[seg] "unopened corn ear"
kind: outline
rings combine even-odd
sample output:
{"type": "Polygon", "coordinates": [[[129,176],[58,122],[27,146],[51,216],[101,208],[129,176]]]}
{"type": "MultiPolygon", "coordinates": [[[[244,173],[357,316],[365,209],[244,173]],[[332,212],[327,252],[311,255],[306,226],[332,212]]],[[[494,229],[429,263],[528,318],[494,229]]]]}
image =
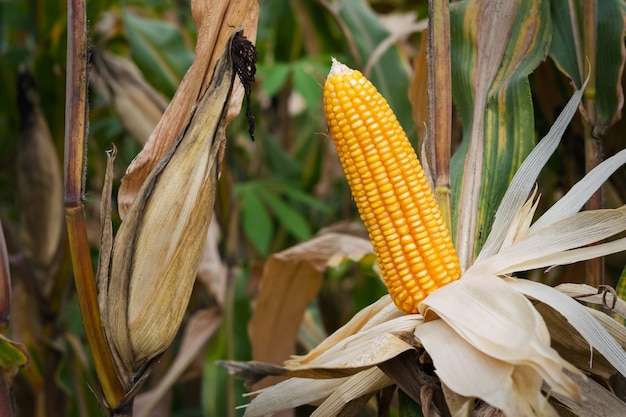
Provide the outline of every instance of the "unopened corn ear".
{"type": "Polygon", "coordinates": [[[459,278],[461,269],[449,234],[424,172],[406,135],[385,99],[361,73],[334,60],[324,87],[324,107],[331,134],[360,215],[368,230],[386,286],[397,307],[407,313],[417,313],[419,302],[438,288],[459,278]]]}
{"type": "Polygon", "coordinates": [[[102,208],[102,241],[97,275],[99,295],[98,300],[104,333],[115,364],[118,376],[127,394],[121,401],[122,406],[128,403],[149,372],[151,365],[171,344],[180,327],[194,286],[198,265],[205,243],[214,205],[223,147],[225,143],[226,116],[236,74],[233,53],[232,40],[239,35],[243,38],[242,29],[236,29],[217,65],[211,82],[191,113],[187,124],[141,187],[113,239],[110,215],[111,204],[112,154],[109,158],[102,208]]]}

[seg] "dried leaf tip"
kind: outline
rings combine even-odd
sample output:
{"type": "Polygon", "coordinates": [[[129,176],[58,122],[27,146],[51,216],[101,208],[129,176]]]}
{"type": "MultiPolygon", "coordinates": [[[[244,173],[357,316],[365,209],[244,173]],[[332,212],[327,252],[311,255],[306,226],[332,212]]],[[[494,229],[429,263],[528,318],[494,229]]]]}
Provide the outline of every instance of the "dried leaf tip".
{"type": "Polygon", "coordinates": [[[331,68],[329,72],[328,77],[343,75],[351,73],[355,71],[344,64],[340,62],[333,57],[332,56],[331,61],[332,61],[331,68]]]}

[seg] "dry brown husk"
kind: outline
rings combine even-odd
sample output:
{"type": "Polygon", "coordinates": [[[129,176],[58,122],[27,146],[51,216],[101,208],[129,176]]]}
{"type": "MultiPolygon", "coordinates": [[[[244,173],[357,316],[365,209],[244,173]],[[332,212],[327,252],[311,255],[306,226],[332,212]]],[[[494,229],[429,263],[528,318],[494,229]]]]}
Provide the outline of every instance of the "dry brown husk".
{"type": "Polygon", "coordinates": [[[65,224],[63,194],[63,180],[59,160],[50,131],[40,106],[40,101],[32,76],[23,70],[19,78],[19,95],[18,100],[21,119],[17,160],[17,179],[20,203],[20,235],[24,251],[35,280],[35,285],[40,295],[47,299],[51,293],[54,283],[54,276],[57,271],[63,251],[65,236],[65,224]]]}
{"type": "MultiPolygon", "coordinates": [[[[118,195],[118,208],[120,216],[123,220],[138,191],[148,176],[169,148],[185,125],[194,106],[210,83],[218,61],[235,27],[243,28],[246,38],[253,43],[256,38],[258,15],[258,0],[228,0],[216,1],[192,0],[191,5],[192,13],[198,36],[194,60],[179,86],[166,111],[141,152],[132,162],[123,178],[118,195]]],[[[237,79],[228,103],[227,123],[239,113],[245,89],[237,79]]]]}
{"type": "Polygon", "coordinates": [[[168,104],[166,99],[149,85],[139,70],[133,62],[126,58],[114,55],[106,51],[94,53],[92,70],[90,74],[90,80],[111,104],[123,126],[130,135],[141,144],[144,145],[159,122],[168,104]]]}
{"type": "MultiPolygon", "coordinates": [[[[104,331],[117,367],[118,374],[128,393],[132,392],[153,360],[161,355],[170,345],[180,326],[195,280],[197,268],[211,219],[220,167],[220,150],[224,146],[227,110],[235,76],[229,43],[220,59],[211,82],[192,112],[187,124],[144,182],[112,242],[110,224],[111,156],[103,198],[103,230],[98,275],[99,301],[104,331]]],[[[232,33],[231,40],[236,36],[241,36],[241,29],[232,33]]]]}
{"type": "Polygon", "coordinates": [[[264,268],[254,314],[248,326],[254,360],[278,364],[289,358],[294,353],[298,331],[306,307],[319,291],[325,270],[347,258],[358,260],[372,252],[370,240],[341,233],[326,233],[271,256],[264,268]],[[289,303],[275,303],[276,298],[291,300],[289,303]],[[277,321],[281,322],[281,326],[276,326],[277,321]]]}

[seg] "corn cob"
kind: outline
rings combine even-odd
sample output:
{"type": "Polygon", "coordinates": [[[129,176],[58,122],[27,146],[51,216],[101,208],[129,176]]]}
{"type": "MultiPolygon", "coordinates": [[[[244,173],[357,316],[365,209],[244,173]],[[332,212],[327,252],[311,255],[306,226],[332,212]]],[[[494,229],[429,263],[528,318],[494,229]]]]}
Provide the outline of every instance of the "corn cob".
{"type": "Polygon", "coordinates": [[[460,268],[458,259],[449,234],[424,172],[406,135],[385,99],[361,73],[334,60],[324,87],[324,107],[331,134],[360,215],[368,230],[384,280],[391,297],[398,308],[407,313],[417,313],[418,305],[428,294],[460,277],[460,268]]]}

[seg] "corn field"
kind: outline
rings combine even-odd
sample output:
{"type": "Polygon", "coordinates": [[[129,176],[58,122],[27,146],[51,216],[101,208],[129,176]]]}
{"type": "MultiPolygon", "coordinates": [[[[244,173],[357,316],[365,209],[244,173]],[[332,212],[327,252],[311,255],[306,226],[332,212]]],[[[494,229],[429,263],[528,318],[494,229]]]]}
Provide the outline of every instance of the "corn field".
{"type": "Polygon", "coordinates": [[[50,0],[0,2],[0,75],[4,91],[0,103],[0,416],[396,416],[400,417],[497,416],[626,416],[626,129],[623,122],[626,4],[623,0],[187,0],[50,0]]]}

